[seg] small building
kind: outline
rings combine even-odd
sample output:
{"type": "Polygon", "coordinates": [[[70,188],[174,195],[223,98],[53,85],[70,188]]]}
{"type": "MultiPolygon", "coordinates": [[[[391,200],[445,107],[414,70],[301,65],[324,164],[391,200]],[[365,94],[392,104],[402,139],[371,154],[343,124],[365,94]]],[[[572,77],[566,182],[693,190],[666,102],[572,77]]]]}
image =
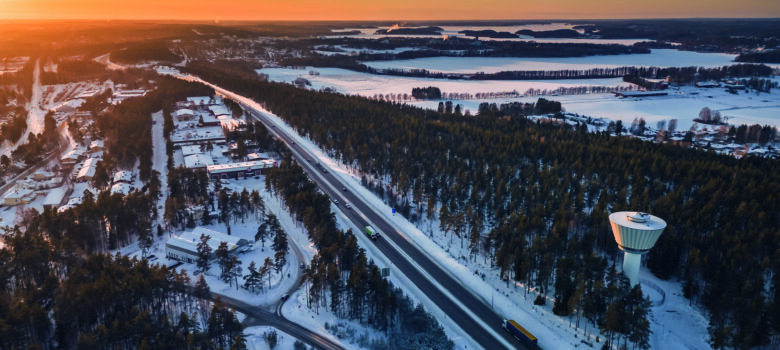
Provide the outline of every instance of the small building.
{"type": "Polygon", "coordinates": [[[217,116],[213,115],[209,113],[201,113],[199,117],[198,125],[201,126],[207,127],[208,126],[221,126],[221,123],[217,116]]]}
{"type": "Polygon", "coordinates": [[[64,197],[65,193],[63,188],[57,188],[47,192],[42,204],[44,209],[55,209],[59,207],[64,197]]]}
{"type": "Polygon", "coordinates": [[[119,183],[131,184],[133,180],[133,173],[129,171],[125,170],[121,170],[121,171],[116,172],[113,177],[113,182],[114,184],[119,183]]]}
{"type": "Polygon", "coordinates": [[[669,92],[655,91],[626,91],[624,92],[615,92],[615,96],[620,98],[639,97],[648,97],[667,96],[669,92]]]}
{"type": "Polygon", "coordinates": [[[98,160],[97,158],[88,158],[82,165],[76,174],[76,181],[81,182],[90,181],[94,176],[96,172],[98,160]]]}
{"type": "Polygon", "coordinates": [[[210,165],[206,167],[209,175],[212,180],[221,179],[242,179],[259,174],[268,169],[278,166],[277,161],[273,160],[260,160],[256,161],[210,165]]]}
{"type": "Polygon", "coordinates": [[[133,187],[129,184],[119,182],[121,183],[116,183],[111,186],[110,193],[113,194],[118,194],[125,195],[125,196],[131,193],[133,189],[133,187]]]}
{"type": "Polygon", "coordinates": [[[272,158],[268,154],[264,153],[250,153],[248,154],[247,155],[247,160],[250,161],[258,161],[272,158]]]}
{"type": "Polygon", "coordinates": [[[194,97],[188,97],[186,98],[187,102],[190,106],[207,106],[211,104],[213,100],[212,97],[208,96],[198,96],[194,97]]]}
{"type": "Polygon", "coordinates": [[[89,152],[92,153],[102,151],[104,150],[104,144],[103,140],[95,140],[90,143],[89,150],[89,152]]]}
{"type": "Polygon", "coordinates": [[[4,199],[4,205],[9,206],[24,205],[29,203],[35,199],[35,196],[32,190],[19,185],[16,185],[9,190],[8,190],[4,199]]]}
{"type": "Polygon", "coordinates": [[[230,111],[226,106],[221,104],[216,104],[218,105],[212,105],[207,108],[212,112],[213,116],[219,116],[224,115],[229,117],[231,116],[231,112],[230,111]]]}
{"type": "Polygon", "coordinates": [[[175,112],[175,116],[178,121],[188,121],[193,120],[194,116],[194,112],[190,109],[186,108],[182,108],[184,109],[180,109],[175,112]]]}
{"type": "Polygon", "coordinates": [[[201,227],[197,227],[191,231],[185,232],[178,236],[174,236],[168,239],[166,243],[166,258],[173,259],[189,263],[193,263],[197,261],[197,247],[201,240],[201,235],[209,236],[207,243],[211,249],[212,253],[212,259],[215,259],[214,253],[222,242],[227,242],[228,251],[232,254],[237,254],[239,248],[250,244],[246,239],[230,236],[220,232],[201,227]]]}
{"type": "Polygon", "coordinates": [[[184,157],[184,164],[186,168],[193,169],[205,169],[209,166],[214,164],[213,159],[209,155],[201,154],[193,154],[184,157]]]}
{"type": "Polygon", "coordinates": [[[36,181],[46,181],[50,180],[54,178],[54,174],[51,172],[43,170],[39,170],[31,175],[31,178],[36,181]]]}

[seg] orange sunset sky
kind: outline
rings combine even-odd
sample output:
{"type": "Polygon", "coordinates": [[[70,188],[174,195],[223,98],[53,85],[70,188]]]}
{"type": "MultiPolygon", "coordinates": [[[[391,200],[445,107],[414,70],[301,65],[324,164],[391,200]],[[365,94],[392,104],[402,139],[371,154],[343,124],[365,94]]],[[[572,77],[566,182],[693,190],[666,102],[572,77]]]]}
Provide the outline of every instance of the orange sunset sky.
{"type": "Polygon", "coordinates": [[[494,19],[560,19],[695,17],[780,17],[780,0],[665,0],[643,1],[621,0],[393,0],[384,1],[366,0],[111,0],[0,0],[0,19],[166,19],[189,20],[389,20],[494,19]]]}

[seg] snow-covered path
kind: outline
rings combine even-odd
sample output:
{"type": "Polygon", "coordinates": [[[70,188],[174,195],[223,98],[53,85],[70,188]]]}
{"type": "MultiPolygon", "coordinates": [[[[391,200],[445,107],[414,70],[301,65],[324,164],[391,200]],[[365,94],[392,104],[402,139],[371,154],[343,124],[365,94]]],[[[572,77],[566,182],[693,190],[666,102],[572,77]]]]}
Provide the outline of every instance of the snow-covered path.
{"type": "Polygon", "coordinates": [[[9,154],[20,145],[27,143],[28,137],[31,132],[38,134],[43,132],[44,122],[43,122],[46,111],[41,109],[42,89],[42,85],[40,79],[40,58],[36,62],[33,75],[32,95],[30,101],[27,103],[26,108],[28,112],[27,124],[27,128],[22,136],[15,144],[11,144],[8,142],[4,142],[0,148],[0,154],[9,154]]]}

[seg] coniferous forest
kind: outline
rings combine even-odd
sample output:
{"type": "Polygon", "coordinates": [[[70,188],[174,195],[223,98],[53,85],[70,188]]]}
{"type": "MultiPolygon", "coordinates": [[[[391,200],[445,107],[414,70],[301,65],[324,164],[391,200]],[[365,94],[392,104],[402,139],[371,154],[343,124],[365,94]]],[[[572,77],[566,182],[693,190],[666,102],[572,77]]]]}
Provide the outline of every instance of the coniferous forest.
{"type": "Polygon", "coordinates": [[[607,292],[612,267],[621,260],[606,217],[612,212],[626,210],[646,211],[665,219],[669,226],[644,261],[653,273],[664,279],[680,279],[686,297],[707,311],[712,346],[745,348],[775,342],[780,329],[780,296],[776,292],[780,279],[778,176],[780,162],[753,157],[735,158],[669,144],[660,144],[613,136],[606,132],[588,133],[586,128],[535,122],[522,116],[510,117],[487,113],[472,117],[429,111],[409,106],[321,92],[302,90],[288,85],[271,83],[207,64],[194,63],[187,69],[208,81],[256,99],[336,158],[364,174],[365,183],[390,201],[411,221],[435,220],[445,232],[471,249],[471,259],[489,259],[496,267],[496,273],[519,282],[544,294],[551,292],[559,315],[583,315],[591,325],[629,337],[630,325],[609,323],[610,306],[616,302],[614,293],[607,292]]]}

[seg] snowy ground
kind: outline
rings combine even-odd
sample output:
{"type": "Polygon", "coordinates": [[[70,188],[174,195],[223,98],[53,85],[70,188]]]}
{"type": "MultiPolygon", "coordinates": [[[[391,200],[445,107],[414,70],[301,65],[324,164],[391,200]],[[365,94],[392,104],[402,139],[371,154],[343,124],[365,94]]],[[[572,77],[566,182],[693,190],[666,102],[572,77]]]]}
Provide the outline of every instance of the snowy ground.
{"type": "Polygon", "coordinates": [[[435,57],[404,60],[362,62],[368,66],[378,69],[401,69],[405,70],[424,69],[432,72],[455,73],[463,74],[480,72],[491,73],[502,71],[531,71],[586,70],[596,68],[609,68],[629,66],[679,67],[697,66],[704,67],[719,67],[732,64],[736,55],[716,53],[703,53],[665,49],[656,49],[647,54],[613,55],[560,58],[538,57],[435,57]]]}
{"type": "Polygon", "coordinates": [[[254,326],[243,329],[247,341],[246,344],[248,350],[258,350],[269,349],[269,346],[263,335],[275,330],[277,333],[277,343],[274,350],[294,350],[294,345],[296,338],[274,328],[269,326],[254,326]]]}

